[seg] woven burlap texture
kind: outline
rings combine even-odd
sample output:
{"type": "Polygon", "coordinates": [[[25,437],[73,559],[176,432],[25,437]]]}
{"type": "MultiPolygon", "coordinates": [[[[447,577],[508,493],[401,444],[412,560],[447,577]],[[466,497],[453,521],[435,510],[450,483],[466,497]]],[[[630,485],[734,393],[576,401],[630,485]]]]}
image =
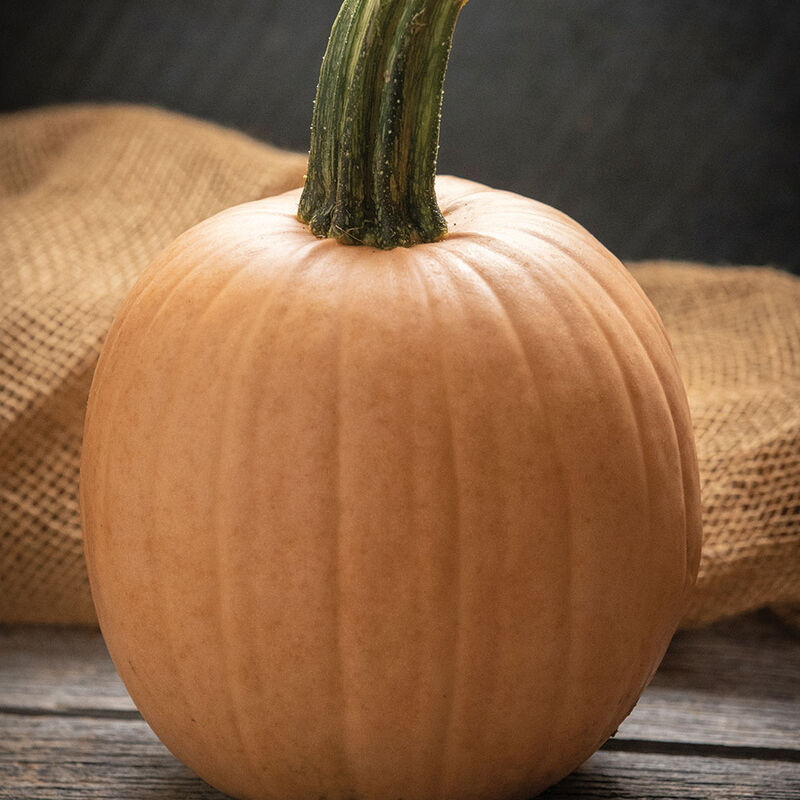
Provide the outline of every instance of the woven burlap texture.
{"type": "Polygon", "coordinates": [[[83,413],[98,352],[118,305],[147,261],[185,229],[227,206],[301,186],[306,158],[273,149],[232,131],[150,108],[85,106],[24,112],[0,117],[0,526],[0,620],[92,623],[95,619],[83,557],[77,495],[83,413]]]}
{"type": "MultiPolygon", "coordinates": [[[[98,352],[117,306],[149,259],[184,229],[224,207],[301,185],[305,159],[279,151],[219,127],[152,109],[84,106],[23,112],[0,117],[0,573],[0,621],[95,622],[83,560],[77,494],[83,411],[98,352]]],[[[774,270],[652,262],[631,268],[664,318],[686,381],[696,430],[704,503],[705,544],[698,587],[684,624],[698,624],[766,605],[794,606],[800,597],[800,281],[774,270]]]]}

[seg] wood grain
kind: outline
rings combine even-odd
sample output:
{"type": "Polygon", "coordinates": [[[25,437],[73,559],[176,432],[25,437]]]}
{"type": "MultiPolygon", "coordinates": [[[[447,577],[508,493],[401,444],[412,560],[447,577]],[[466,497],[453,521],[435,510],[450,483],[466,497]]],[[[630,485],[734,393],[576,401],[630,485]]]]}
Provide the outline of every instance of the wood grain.
{"type": "MultiPolygon", "coordinates": [[[[542,796],[546,798],[699,798],[761,798],[783,800],[800,796],[800,635],[764,611],[702,630],[679,632],[655,678],[613,740],[577,771],[542,796]]],[[[99,633],[95,630],[0,626],[0,800],[82,798],[170,800],[189,797],[205,800],[225,798],[174,759],[140,717],[112,666],[99,633]]]]}
{"type": "Polygon", "coordinates": [[[117,674],[110,659],[99,631],[89,628],[62,628],[47,626],[0,626],[0,708],[25,708],[65,712],[94,709],[132,712],[135,707],[117,674]]]}
{"type": "MultiPolygon", "coordinates": [[[[65,798],[124,800],[169,800],[189,797],[199,800],[221,800],[226,796],[212,789],[173,758],[142,720],[121,721],[72,717],[29,717],[9,715],[1,718],[3,743],[0,749],[1,799],[55,800],[65,798]]],[[[545,798],[587,797],[668,799],[707,798],[717,800],[735,798],[787,800],[800,795],[800,766],[796,763],[771,760],[741,759],[601,750],[576,772],[544,794],[545,798]]]]}
{"type": "Polygon", "coordinates": [[[11,800],[30,799],[51,800],[65,798],[122,800],[127,798],[168,800],[191,797],[197,800],[219,800],[225,796],[214,790],[176,760],[160,742],[143,720],[119,720],[53,716],[31,717],[16,715],[0,716],[0,798],[11,800]]]}

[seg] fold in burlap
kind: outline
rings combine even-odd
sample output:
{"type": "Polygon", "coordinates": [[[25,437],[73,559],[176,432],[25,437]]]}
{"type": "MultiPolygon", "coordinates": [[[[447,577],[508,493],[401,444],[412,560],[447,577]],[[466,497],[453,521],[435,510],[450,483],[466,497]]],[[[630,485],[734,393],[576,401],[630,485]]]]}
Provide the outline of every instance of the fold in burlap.
{"type": "MultiPolygon", "coordinates": [[[[226,206],[299,186],[304,172],[304,157],[279,151],[219,127],[158,111],[131,107],[77,107],[18,113],[0,119],[0,621],[95,622],[83,560],[77,498],[79,458],[84,407],[99,348],[118,304],[149,259],[186,227],[226,206]]],[[[662,262],[635,266],[633,272],[664,317],[687,383],[696,432],[705,510],[705,545],[698,588],[684,623],[697,624],[767,604],[800,604],[800,280],[768,269],[715,269],[662,262]]]]}
{"type": "Polygon", "coordinates": [[[800,605],[800,280],[788,274],[764,268],[710,268],[697,265],[659,262],[632,266],[633,273],[662,316],[678,359],[689,397],[699,461],[703,505],[704,543],[698,584],[683,624],[692,626],[765,605],[800,605]]]}

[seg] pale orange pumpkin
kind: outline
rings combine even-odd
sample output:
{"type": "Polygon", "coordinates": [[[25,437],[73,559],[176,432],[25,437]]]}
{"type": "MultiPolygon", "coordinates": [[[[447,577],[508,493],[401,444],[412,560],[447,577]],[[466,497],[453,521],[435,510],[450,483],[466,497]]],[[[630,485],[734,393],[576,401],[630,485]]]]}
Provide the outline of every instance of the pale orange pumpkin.
{"type": "MultiPolygon", "coordinates": [[[[87,557],[98,614],[113,660],[142,713],[165,744],[210,783],[241,798],[510,798],[533,794],[564,776],[604,742],[628,713],[662,657],[694,581],[699,560],[700,514],[697,469],[687,402],[673,354],[657,314],[621,263],[569,217],[534,201],[454,178],[439,178],[435,189],[450,232],[443,240],[384,250],[317,238],[296,216],[298,191],[230,209],[188,231],[151,265],[125,302],[106,343],[90,396],[83,456],[82,495],[87,557]]],[[[430,0],[428,13],[453,19],[459,4],[430,0]]],[[[371,13],[369,1],[347,2],[341,14],[371,13]]]]}

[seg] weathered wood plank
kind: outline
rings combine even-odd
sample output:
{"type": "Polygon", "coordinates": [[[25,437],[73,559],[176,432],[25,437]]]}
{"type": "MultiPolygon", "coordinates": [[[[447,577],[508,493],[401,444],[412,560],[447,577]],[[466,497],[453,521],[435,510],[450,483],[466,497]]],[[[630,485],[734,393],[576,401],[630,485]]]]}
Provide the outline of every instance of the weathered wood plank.
{"type": "Polygon", "coordinates": [[[13,714],[0,715],[0,800],[64,800],[71,798],[78,800],[126,800],[134,798],[138,800],[177,800],[189,797],[199,800],[222,800],[225,796],[214,790],[175,759],[161,743],[143,720],[119,720],[53,716],[32,717],[13,714]]]}
{"type": "Polygon", "coordinates": [[[110,659],[99,631],[88,628],[64,628],[45,626],[0,626],[0,707],[26,708],[66,712],[84,709],[114,710],[130,712],[136,710],[110,659]]]}
{"type": "MultiPolygon", "coordinates": [[[[800,798],[800,637],[769,615],[758,614],[698,631],[679,633],[653,682],[613,741],[563,783],[547,792],[546,797],[647,798],[666,800],[673,798],[800,798]]],[[[75,798],[143,798],[169,800],[189,796],[203,800],[221,800],[224,796],[210,788],[173,758],[136,713],[96,631],[76,629],[0,627],[0,710],[0,778],[0,800],[75,798]]]]}
{"type": "Polygon", "coordinates": [[[715,624],[706,628],[690,631],[678,631],[650,686],[706,692],[715,696],[734,696],[767,698],[800,701],[800,631],[790,627],[768,611],[762,611],[715,624]]]}
{"type": "Polygon", "coordinates": [[[730,747],[760,747],[800,750],[800,635],[768,612],[759,612],[695,631],[681,631],[676,634],[660,668],[631,715],[620,727],[618,738],[625,740],[642,740],[724,745],[730,747]]]}
{"type": "Polygon", "coordinates": [[[800,796],[800,764],[775,761],[742,760],[650,753],[617,752],[601,750],[580,768],[559,784],[541,795],[542,800],[557,798],[606,798],[638,800],[758,800],[789,800],[800,796]]]}
{"type": "MultiPolygon", "coordinates": [[[[5,800],[63,800],[68,797],[83,800],[176,800],[190,796],[196,800],[222,800],[225,796],[213,790],[179,763],[167,751],[143,721],[0,715],[0,799],[5,800]]],[[[573,774],[545,794],[544,798],[647,798],[651,800],[752,800],[786,800],[800,795],[800,764],[778,760],[737,759],[679,755],[661,753],[602,750],[573,774]]]]}
{"type": "MultiPolygon", "coordinates": [[[[800,637],[769,614],[756,614],[701,630],[678,633],[656,677],[629,718],[622,725],[616,738],[644,741],[689,742],[725,745],[800,749],[800,637]]],[[[72,714],[135,716],[135,709],[112,665],[98,631],[60,628],[0,627],[0,708],[37,713],[49,711],[72,714]]]]}
{"type": "Polygon", "coordinates": [[[734,696],[716,696],[706,692],[698,692],[682,689],[666,689],[659,686],[646,689],[632,714],[621,724],[616,739],[717,744],[727,746],[746,746],[796,749],[800,755],[800,703],[792,701],[777,701],[758,698],[738,698],[734,696]]]}

